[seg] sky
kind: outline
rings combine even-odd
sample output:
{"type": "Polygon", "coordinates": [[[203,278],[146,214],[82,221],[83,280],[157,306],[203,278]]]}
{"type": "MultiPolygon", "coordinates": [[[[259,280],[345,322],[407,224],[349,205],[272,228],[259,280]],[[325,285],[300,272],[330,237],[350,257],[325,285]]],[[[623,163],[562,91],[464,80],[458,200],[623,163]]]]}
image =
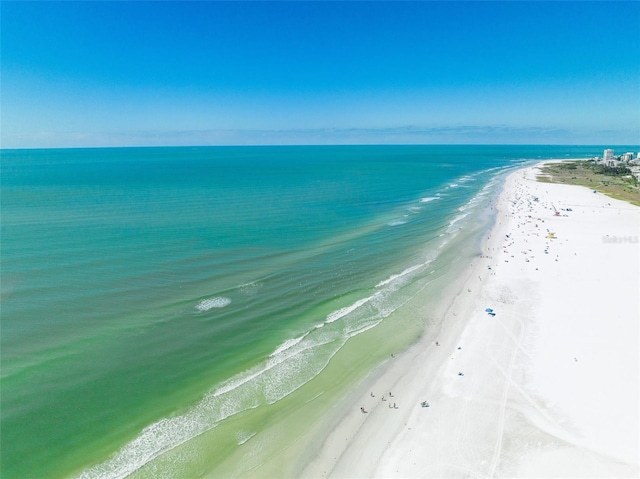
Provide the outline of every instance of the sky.
{"type": "Polygon", "coordinates": [[[640,2],[593,2],[383,1],[135,2],[0,2],[0,148],[280,144],[640,144],[640,2]]]}

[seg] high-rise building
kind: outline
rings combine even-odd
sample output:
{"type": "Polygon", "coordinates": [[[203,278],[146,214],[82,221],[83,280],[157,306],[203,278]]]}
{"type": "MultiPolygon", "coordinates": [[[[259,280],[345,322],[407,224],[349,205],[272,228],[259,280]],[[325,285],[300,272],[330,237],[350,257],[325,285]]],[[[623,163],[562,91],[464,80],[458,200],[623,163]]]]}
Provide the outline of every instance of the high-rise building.
{"type": "Polygon", "coordinates": [[[605,149],[603,158],[604,162],[611,161],[613,161],[614,158],[613,157],[614,150],[612,149],[605,149]]]}

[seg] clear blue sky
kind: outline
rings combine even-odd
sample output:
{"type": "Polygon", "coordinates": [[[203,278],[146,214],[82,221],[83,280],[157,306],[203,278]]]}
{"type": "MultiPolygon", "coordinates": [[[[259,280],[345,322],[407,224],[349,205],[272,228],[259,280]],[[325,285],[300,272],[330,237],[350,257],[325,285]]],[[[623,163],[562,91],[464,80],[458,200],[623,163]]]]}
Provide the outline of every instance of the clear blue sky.
{"type": "Polygon", "coordinates": [[[640,2],[87,2],[1,2],[1,144],[2,148],[142,145],[388,143],[507,143],[640,144],[640,2]]]}

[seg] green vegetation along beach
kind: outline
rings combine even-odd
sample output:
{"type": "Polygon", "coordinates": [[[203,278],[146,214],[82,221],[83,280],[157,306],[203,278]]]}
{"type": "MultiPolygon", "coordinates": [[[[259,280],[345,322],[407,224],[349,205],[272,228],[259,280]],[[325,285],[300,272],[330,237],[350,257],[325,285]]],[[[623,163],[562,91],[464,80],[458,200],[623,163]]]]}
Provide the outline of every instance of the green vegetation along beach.
{"type": "Polygon", "coordinates": [[[627,172],[620,168],[608,168],[586,161],[579,161],[548,163],[542,168],[538,180],[543,182],[567,184],[585,186],[617,199],[627,201],[640,207],[640,183],[627,172]]]}

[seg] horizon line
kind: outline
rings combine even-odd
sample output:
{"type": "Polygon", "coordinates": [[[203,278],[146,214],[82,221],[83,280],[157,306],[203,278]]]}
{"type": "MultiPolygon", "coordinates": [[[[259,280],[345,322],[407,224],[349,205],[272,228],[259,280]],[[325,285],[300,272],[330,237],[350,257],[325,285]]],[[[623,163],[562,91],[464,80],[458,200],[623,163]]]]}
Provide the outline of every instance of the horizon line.
{"type": "Polygon", "coordinates": [[[535,146],[578,147],[605,147],[609,148],[616,147],[633,147],[640,148],[640,144],[622,143],[613,143],[609,144],[605,143],[339,143],[331,144],[327,143],[281,144],[266,144],[217,144],[200,145],[196,144],[190,145],[134,145],[102,146],[98,145],[92,146],[71,146],[49,147],[13,147],[7,148],[0,146],[0,151],[23,150],[77,150],[100,149],[150,149],[173,148],[261,148],[270,147],[274,148],[285,147],[301,148],[304,147],[369,147],[391,146],[395,147],[412,146],[493,146],[533,147],[535,146]]]}

